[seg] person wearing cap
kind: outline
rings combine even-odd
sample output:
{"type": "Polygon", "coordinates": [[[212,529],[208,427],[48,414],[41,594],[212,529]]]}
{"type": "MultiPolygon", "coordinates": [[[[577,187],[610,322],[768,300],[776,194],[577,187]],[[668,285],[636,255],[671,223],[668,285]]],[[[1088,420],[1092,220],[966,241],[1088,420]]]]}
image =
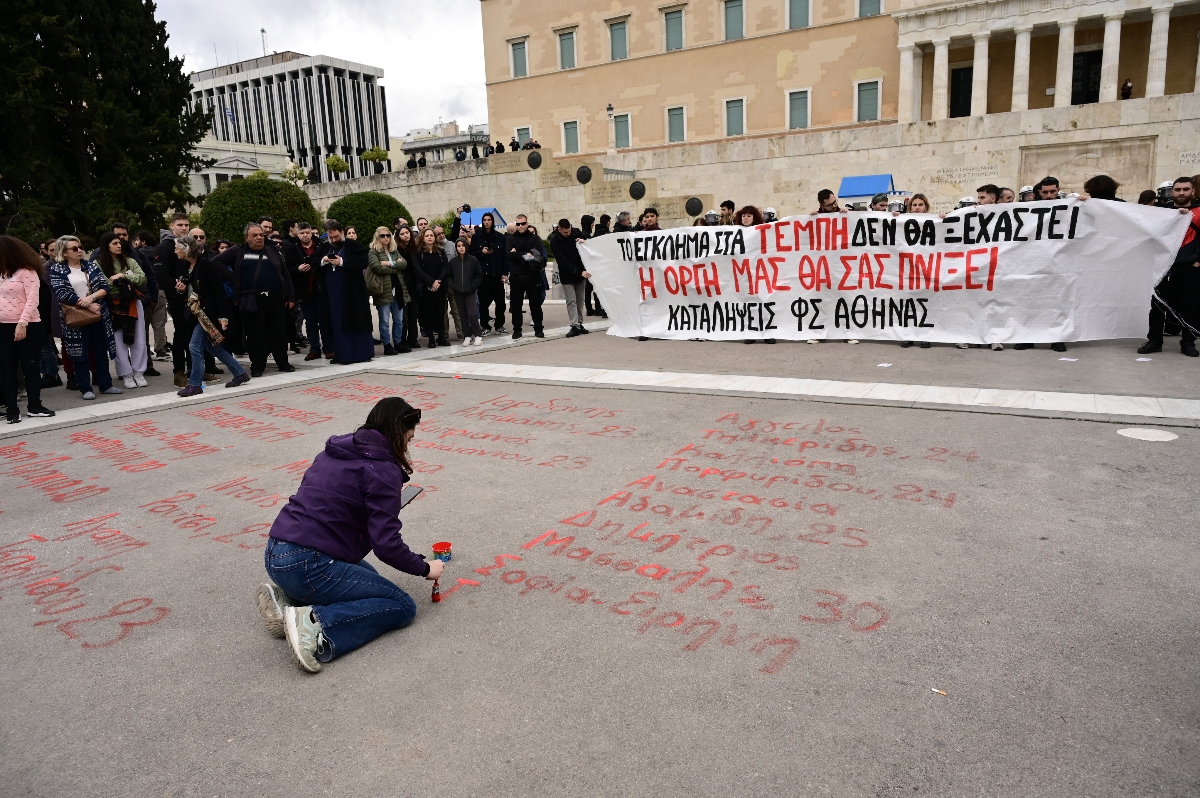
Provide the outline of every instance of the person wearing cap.
{"type": "Polygon", "coordinates": [[[1159,185],[1157,192],[1157,204],[1159,207],[1170,208],[1176,207],[1173,190],[1174,186],[1174,181],[1165,181],[1159,185]]]}
{"type": "Polygon", "coordinates": [[[1034,187],[1030,185],[1022,186],[1020,190],[1018,200],[1021,202],[1027,202],[1034,201],[1034,187]]]}

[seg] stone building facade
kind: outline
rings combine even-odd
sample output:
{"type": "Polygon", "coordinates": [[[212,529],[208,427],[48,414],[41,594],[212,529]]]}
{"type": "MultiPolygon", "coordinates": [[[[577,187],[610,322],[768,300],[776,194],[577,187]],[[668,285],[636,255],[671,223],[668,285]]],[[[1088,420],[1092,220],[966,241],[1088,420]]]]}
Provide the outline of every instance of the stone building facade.
{"type": "Polygon", "coordinates": [[[609,155],[564,158],[540,150],[541,166],[529,168],[529,151],[327,184],[304,186],[320,209],[350,191],[381,191],[398,197],[414,214],[440,215],[462,203],[498,207],[507,219],[522,211],[544,227],[564,216],[577,220],[585,213],[595,216],[656,205],[671,224],[690,224],[682,204],[694,195],[709,209],[724,199],[776,208],[781,215],[815,211],[817,190],[838,188],[842,176],[890,172],[899,190],[927,193],[936,211],[948,210],[984,182],[1017,188],[1051,174],[1059,178],[1065,191],[1080,191],[1085,178],[1103,171],[1119,180],[1121,197],[1135,202],[1139,192],[1181,175],[1200,172],[1200,93],[1187,94],[900,124],[888,124],[803,133],[749,136],[731,140],[667,146],[609,155]],[[635,181],[646,189],[642,200],[633,200],[629,190],[635,181]],[[592,176],[587,184],[580,183],[580,166],[587,166],[592,176]]]}
{"type": "Polygon", "coordinates": [[[662,5],[641,0],[586,0],[565,6],[545,0],[482,0],[490,121],[494,138],[519,132],[543,143],[535,169],[527,153],[309,188],[320,207],[349,190],[384,190],[401,198],[414,213],[440,214],[459,204],[496,205],[507,218],[525,210],[540,224],[655,205],[672,224],[691,223],[683,203],[694,195],[707,210],[723,200],[774,207],[781,215],[813,211],[816,192],[852,175],[892,174],[896,190],[927,193],[935,210],[947,210],[983,182],[1018,188],[1052,173],[1068,191],[1081,191],[1085,178],[1104,171],[1119,180],[1125,200],[1182,174],[1200,173],[1200,6],[1148,0],[969,0],[939,4],[916,0],[696,0],[662,5]],[[1130,98],[1122,99],[1121,87],[1128,78],[1130,98]]]}

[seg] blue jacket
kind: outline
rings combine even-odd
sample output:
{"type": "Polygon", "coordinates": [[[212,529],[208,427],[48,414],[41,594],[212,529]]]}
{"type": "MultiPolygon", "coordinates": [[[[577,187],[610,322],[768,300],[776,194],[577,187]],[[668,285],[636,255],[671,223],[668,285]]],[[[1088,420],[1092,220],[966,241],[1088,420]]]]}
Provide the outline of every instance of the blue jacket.
{"type": "MultiPolygon", "coordinates": [[[[63,343],[69,357],[76,358],[84,357],[82,328],[72,328],[65,325],[63,304],[75,305],[79,299],[69,281],[70,267],[66,262],[55,262],[50,265],[48,276],[51,288],[59,303],[57,313],[63,343]]],[[[117,358],[112,324],[107,300],[103,299],[97,302],[101,309],[101,322],[93,325],[104,330],[109,358],[113,360],[117,358]]],[[[81,268],[88,278],[89,291],[94,293],[100,290],[110,291],[111,287],[98,265],[92,261],[82,261],[81,268]]]]}
{"type": "Polygon", "coordinates": [[[418,576],[428,575],[428,564],[408,548],[400,534],[402,525],[398,517],[401,501],[401,489],[408,476],[400,466],[382,434],[372,430],[360,430],[353,433],[330,437],[324,449],[305,473],[300,487],[281,511],[272,526],[271,537],[319,551],[339,561],[357,563],[373,550],[381,561],[401,571],[418,576]]]}

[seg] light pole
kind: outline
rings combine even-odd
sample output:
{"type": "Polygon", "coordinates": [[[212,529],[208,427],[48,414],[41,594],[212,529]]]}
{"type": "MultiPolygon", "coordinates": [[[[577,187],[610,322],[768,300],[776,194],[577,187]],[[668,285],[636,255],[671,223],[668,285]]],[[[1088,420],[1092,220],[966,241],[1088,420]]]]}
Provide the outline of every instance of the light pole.
{"type": "Polygon", "coordinates": [[[608,103],[606,108],[608,121],[608,154],[612,155],[616,153],[615,140],[615,133],[614,110],[612,103],[608,103]]]}

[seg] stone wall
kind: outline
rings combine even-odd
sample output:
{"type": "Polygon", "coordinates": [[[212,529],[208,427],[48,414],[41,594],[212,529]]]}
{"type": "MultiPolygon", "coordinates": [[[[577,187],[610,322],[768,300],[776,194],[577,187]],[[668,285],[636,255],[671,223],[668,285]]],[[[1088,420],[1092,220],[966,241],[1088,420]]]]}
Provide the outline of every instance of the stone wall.
{"type": "MultiPolygon", "coordinates": [[[[1017,188],[1053,173],[1067,191],[1081,191],[1084,179],[1102,171],[1122,182],[1121,197],[1134,202],[1140,191],[1184,174],[1200,171],[1200,94],[1190,94],[905,124],[883,124],[734,139],[712,143],[672,145],[583,158],[550,158],[543,149],[544,164],[537,170],[528,169],[525,152],[424,168],[305,187],[320,210],[350,191],[381,191],[398,197],[414,214],[440,215],[462,203],[496,206],[507,219],[526,212],[544,234],[557,218],[634,211],[653,202],[677,209],[688,196],[701,196],[707,208],[722,200],[775,207],[781,215],[812,212],[819,188],[837,189],[843,176],[891,172],[897,189],[928,194],[936,211],[944,211],[986,181],[1017,188]],[[643,201],[611,201],[626,194],[629,182],[601,181],[602,167],[633,172],[648,190],[643,201]],[[586,186],[570,181],[578,166],[587,164],[596,177],[586,186]]],[[[675,211],[670,224],[690,223],[681,211],[675,211]]]]}

